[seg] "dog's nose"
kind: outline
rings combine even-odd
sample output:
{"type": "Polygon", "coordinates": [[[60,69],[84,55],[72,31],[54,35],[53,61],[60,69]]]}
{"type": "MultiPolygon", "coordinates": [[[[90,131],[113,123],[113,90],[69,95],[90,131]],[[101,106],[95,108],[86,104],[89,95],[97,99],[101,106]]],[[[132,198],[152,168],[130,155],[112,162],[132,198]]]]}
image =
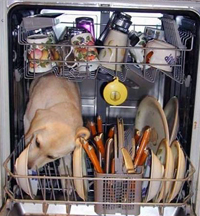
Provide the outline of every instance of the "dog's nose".
{"type": "Polygon", "coordinates": [[[28,169],[32,169],[34,164],[32,162],[28,162],[28,169]]]}

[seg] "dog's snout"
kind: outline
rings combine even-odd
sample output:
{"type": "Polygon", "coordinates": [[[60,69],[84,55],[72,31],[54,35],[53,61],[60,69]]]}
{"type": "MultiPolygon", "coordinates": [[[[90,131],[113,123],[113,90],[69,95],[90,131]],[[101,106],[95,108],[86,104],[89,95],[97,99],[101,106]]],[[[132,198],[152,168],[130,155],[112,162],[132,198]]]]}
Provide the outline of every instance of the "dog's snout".
{"type": "Polygon", "coordinates": [[[34,163],[29,161],[28,164],[28,169],[33,169],[34,163]]]}

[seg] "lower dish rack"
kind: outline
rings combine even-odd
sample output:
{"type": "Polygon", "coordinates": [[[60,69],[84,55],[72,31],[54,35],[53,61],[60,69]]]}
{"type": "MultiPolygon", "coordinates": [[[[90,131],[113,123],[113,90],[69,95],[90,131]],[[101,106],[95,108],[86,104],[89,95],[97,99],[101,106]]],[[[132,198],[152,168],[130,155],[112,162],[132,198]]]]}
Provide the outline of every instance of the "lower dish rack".
{"type": "Polygon", "coordinates": [[[25,147],[24,142],[24,138],[23,136],[18,145],[4,163],[4,167],[6,172],[6,180],[5,191],[8,197],[15,203],[28,203],[43,204],[43,212],[47,213],[48,205],[53,204],[63,204],[69,207],[74,204],[77,205],[91,205],[95,206],[95,212],[100,215],[120,213],[126,215],[133,214],[137,215],[140,214],[140,206],[157,206],[161,208],[168,206],[178,207],[179,206],[185,206],[190,200],[193,194],[191,186],[191,183],[195,170],[190,160],[186,155],[187,169],[184,179],[151,179],[143,177],[143,167],[138,167],[136,174],[106,174],[94,173],[89,160],[86,163],[88,172],[87,176],[79,177],[74,177],[72,176],[68,166],[65,167],[65,172],[61,174],[59,168],[60,164],[65,160],[61,159],[46,165],[34,173],[33,172],[27,176],[16,175],[14,169],[10,169],[10,165],[15,164],[16,159],[25,147]],[[177,181],[183,183],[180,191],[174,200],[170,203],[163,199],[162,202],[156,202],[152,201],[148,202],[142,199],[142,184],[145,180],[146,182],[159,181],[165,185],[167,181],[173,182],[177,181]],[[34,190],[33,185],[31,181],[37,181],[37,194],[33,197],[27,195],[17,183],[20,179],[24,179],[32,191],[34,190]],[[82,181],[87,184],[86,199],[82,200],[78,195],[74,186],[74,180],[82,181]]]}

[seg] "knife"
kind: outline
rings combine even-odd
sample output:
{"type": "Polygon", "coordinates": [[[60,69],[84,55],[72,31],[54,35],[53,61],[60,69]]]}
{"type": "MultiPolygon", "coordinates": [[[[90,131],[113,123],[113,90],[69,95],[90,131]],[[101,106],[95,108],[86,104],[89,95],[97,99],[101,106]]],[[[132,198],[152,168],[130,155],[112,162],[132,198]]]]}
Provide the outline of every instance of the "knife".
{"type": "Polygon", "coordinates": [[[98,135],[94,137],[94,140],[97,146],[99,151],[101,154],[102,158],[105,158],[105,148],[102,140],[102,136],[100,135],[98,135]]]}
{"type": "Polygon", "coordinates": [[[94,122],[90,122],[90,128],[92,136],[95,137],[97,134],[96,127],[94,122]]]}
{"type": "Polygon", "coordinates": [[[100,115],[97,117],[97,130],[99,134],[104,132],[103,131],[102,119],[100,115]]]}
{"type": "Polygon", "coordinates": [[[149,141],[151,130],[151,128],[147,128],[149,129],[146,129],[142,137],[140,145],[138,151],[137,151],[135,159],[133,165],[134,163],[134,168],[136,168],[138,166],[139,162],[140,159],[143,153],[145,148],[149,141]]]}
{"type": "Polygon", "coordinates": [[[90,145],[89,144],[85,139],[81,137],[80,139],[80,143],[81,143],[89,158],[94,166],[95,170],[99,173],[103,173],[103,171],[101,167],[95,152],[94,148],[90,145]]]}

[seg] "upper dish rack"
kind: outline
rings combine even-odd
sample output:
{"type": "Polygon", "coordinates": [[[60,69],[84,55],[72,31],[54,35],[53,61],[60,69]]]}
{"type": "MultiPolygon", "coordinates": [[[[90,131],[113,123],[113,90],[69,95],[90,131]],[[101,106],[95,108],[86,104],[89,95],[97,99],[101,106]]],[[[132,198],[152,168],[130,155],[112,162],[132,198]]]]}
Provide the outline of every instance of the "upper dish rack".
{"type": "MultiPolygon", "coordinates": [[[[118,76],[123,83],[126,79],[128,73],[135,73],[147,81],[152,83],[155,82],[156,77],[158,72],[162,73],[179,83],[183,84],[185,77],[185,63],[186,53],[193,49],[194,40],[194,36],[189,32],[178,30],[177,26],[174,20],[172,20],[165,18],[161,18],[163,24],[163,28],[165,33],[165,38],[167,42],[175,46],[177,48],[159,48],[153,47],[150,49],[157,50],[171,50],[175,51],[176,61],[171,64],[172,72],[167,72],[158,68],[158,66],[170,66],[167,64],[160,64],[159,62],[151,63],[146,63],[146,57],[145,51],[149,49],[149,48],[139,46],[131,47],[130,45],[122,47],[110,46],[92,46],[97,49],[111,49],[117,53],[122,48],[125,52],[124,61],[119,63],[116,57],[116,62],[102,61],[97,60],[93,62],[99,64],[98,68],[92,71],[89,68],[91,61],[86,60],[84,65],[81,70],[77,67],[73,68],[68,67],[69,64],[76,64],[83,63],[82,61],[66,60],[64,54],[62,53],[59,54],[59,59],[55,60],[42,60],[34,59],[30,61],[34,62],[47,62],[51,65],[51,69],[45,72],[38,72],[33,68],[32,72],[29,71],[29,66],[30,60],[28,60],[28,50],[31,44],[27,42],[28,35],[31,35],[31,31],[26,31],[23,26],[19,26],[18,33],[18,40],[19,44],[24,46],[24,63],[23,72],[24,78],[28,79],[32,79],[36,77],[40,76],[46,73],[53,72],[57,76],[66,78],[75,81],[82,81],[85,79],[95,79],[99,73],[104,74],[108,74],[112,76],[118,76]],[[130,54],[130,49],[138,49],[143,50],[144,54],[144,61],[139,63],[134,62],[130,54]],[[105,66],[110,64],[115,65],[115,70],[108,69],[105,66]],[[122,68],[119,70],[118,68],[122,68]]],[[[82,45],[81,46],[65,44],[56,43],[52,43],[47,45],[52,49],[62,50],[63,48],[67,48],[72,49],[76,47],[84,48],[87,50],[86,56],[88,56],[88,50],[91,46],[82,45]]],[[[135,28],[135,25],[132,26],[135,28]]]]}

